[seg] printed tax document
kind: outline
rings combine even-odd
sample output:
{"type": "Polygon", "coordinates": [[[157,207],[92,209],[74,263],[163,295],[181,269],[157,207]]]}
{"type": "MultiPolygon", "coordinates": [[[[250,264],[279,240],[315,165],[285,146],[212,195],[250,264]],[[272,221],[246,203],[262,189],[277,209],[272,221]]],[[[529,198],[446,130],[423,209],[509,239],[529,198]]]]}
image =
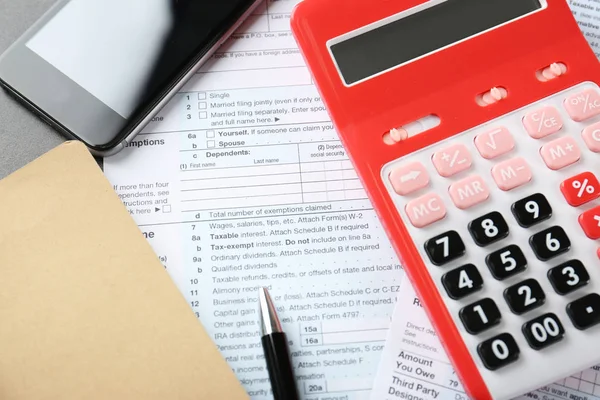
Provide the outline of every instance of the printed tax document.
{"type": "MultiPolygon", "coordinates": [[[[289,29],[290,13],[299,0],[269,0],[207,65],[200,71],[124,152],[104,160],[105,173],[172,277],[253,400],[272,399],[258,332],[257,287],[268,286],[290,340],[295,370],[303,400],[365,400],[370,396],[403,273],[363,189],[334,130],[289,29]]],[[[591,27],[595,23],[585,8],[580,14],[591,27]]]]}
{"type": "MultiPolygon", "coordinates": [[[[371,396],[371,400],[390,400],[395,399],[418,400],[466,400],[467,397],[456,374],[425,312],[408,279],[402,281],[392,321],[371,396]]],[[[585,400],[600,399],[600,365],[592,368],[520,397],[519,400],[533,399],[546,400],[585,400]]]]}
{"type": "Polygon", "coordinates": [[[272,399],[259,335],[258,286],[268,286],[291,344],[294,366],[303,400],[367,400],[376,372],[403,272],[335,132],[289,30],[290,14],[297,1],[280,0],[267,2],[202,72],[198,74],[130,147],[118,155],[105,159],[104,171],[139,226],[253,400],[272,399]]]}

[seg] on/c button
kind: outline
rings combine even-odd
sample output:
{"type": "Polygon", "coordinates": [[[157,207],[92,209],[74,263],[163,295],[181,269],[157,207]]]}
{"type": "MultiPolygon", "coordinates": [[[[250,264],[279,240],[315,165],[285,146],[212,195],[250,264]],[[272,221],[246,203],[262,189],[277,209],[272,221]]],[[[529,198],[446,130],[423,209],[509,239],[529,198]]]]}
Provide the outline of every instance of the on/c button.
{"type": "Polygon", "coordinates": [[[587,146],[592,152],[599,153],[600,151],[600,122],[593,124],[583,130],[582,135],[583,139],[587,146]]]}

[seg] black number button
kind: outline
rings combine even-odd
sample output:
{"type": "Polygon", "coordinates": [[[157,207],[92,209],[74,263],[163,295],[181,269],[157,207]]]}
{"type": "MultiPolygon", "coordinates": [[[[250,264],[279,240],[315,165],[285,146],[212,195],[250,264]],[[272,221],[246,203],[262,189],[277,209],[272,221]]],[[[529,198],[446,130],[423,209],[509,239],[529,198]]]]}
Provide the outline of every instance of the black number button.
{"type": "Polygon", "coordinates": [[[560,321],[556,315],[552,313],[548,313],[538,317],[524,324],[522,329],[527,341],[532,349],[539,350],[549,346],[561,340],[564,335],[564,329],[560,321]]]}
{"type": "Polygon", "coordinates": [[[590,277],[584,265],[578,260],[571,260],[549,270],[548,277],[555,291],[562,296],[572,292],[585,285],[589,282],[590,277]]]}
{"type": "Polygon", "coordinates": [[[592,293],[567,305],[567,312],[574,326],[580,330],[584,330],[593,326],[600,322],[600,294],[592,293]]]}
{"type": "Polygon", "coordinates": [[[493,300],[488,297],[467,306],[460,310],[459,315],[467,331],[472,334],[477,334],[498,324],[501,318],[500,312],[497,306],[493,300]]]}
{"type": "Polygon", "coordinates": [[[554,226],[530,237],[530,244],[538,258],[542,261],[547,261],[557,256],[566,252],[571,248],[571,242],[562,227],[554,226]]]}
{"type": "Polygon", "coordinates": [[[525,270],[527,265],[526,259],[520,248],[516,245],[511,245],[492,253],[486,257],[486,263],[492,274],[497,280],[502,280],[517,274],[525,270]]]}
{"type": "Polygon", "coordinates": [[[443,275],[442,282],[449,296],[453,299],[459,299],[477,291],[483,286],[483,280],[477,268],[472,264],[468,264],[453,270],[443,275]]]}
{"type": "Polygon", "coordinates": [[[553,211],[549,203],[544,195],[537,193],[514,203],[511,208],[514,215],[519,225],[525,228],[528,228],[548,219],[552,216],[553,211]]]}
{"type": "Polygon", "coordinates": [[[425,249],[432,263],[438,266],[440,266],[460,257],[465,254],[465,246],[459,234],[455,231],[450,231],[428,240],[425,244],[425,249]]]}
{"type": "Polygon", "coordinates": [[[516,314],[522,314],[540,306],[545,303],[545,295],[541,287],[537,281],[533,279],[529,279],[508,288],[504,291],[505,298],[511,310],[516,314]]]}
{"type": "Polygon", "coordinates": [[[477,349],[485,367],[491,370],[496,370],[509,364],[517,360],[520,352],[517,344],[511,334],[503,333],[481,343],[477,349]]]}
{"type": "Polygon", "coordinates": [[[492,212],[472,221],[469,225],[469,230],[476,243],[480,246],[486,246],[507,237],[509,233],[509,228],[503,216],[498,212],[492,212]]]}

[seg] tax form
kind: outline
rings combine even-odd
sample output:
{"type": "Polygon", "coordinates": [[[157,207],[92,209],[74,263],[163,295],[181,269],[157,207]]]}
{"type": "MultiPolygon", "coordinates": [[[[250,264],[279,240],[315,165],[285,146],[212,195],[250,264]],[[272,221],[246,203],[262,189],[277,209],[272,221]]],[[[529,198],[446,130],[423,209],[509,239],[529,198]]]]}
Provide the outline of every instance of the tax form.
{"type": "Polygon", "coordinates": [[[172,277],[253,400],[272,399],[259,333],[258,286],[268,286],[291,344],[293,362],[303,400],[367,400],[374,379],[403,272],[330,121],[289,29],[290,14],[297,0],[280,0],[267,2],[196,77],[165,108],[127,150],[105,160],[104,172],[172,277]]]}
{"type": "MultiPolygon", "coordinates": [[[[404,279],[402,283],[385,347],[383,351],[378,374],[373,386],[371,400],[390,400],[395,399],[418,400],[466,400],[467,397],[457,376],[425,312],[408,279],[404,279]]],[[[600,365],[561,380],[518,398],[518,400],[536,399],[541,400],[585,400],[600,399],[600,365]]]]}

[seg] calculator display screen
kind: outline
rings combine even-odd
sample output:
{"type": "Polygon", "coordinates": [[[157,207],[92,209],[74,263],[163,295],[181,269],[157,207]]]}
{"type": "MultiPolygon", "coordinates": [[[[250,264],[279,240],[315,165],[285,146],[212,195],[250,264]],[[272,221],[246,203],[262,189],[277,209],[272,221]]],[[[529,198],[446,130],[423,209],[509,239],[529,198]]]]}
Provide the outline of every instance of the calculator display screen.
{"type": "Polygon", "coordinates": [[[542,8],[541,0],[448,0],[411,15],[364,32],[331,45],[330,49],[345,82],[349,85],[383,72],[430,53],[448,46],[542,8]]]}

